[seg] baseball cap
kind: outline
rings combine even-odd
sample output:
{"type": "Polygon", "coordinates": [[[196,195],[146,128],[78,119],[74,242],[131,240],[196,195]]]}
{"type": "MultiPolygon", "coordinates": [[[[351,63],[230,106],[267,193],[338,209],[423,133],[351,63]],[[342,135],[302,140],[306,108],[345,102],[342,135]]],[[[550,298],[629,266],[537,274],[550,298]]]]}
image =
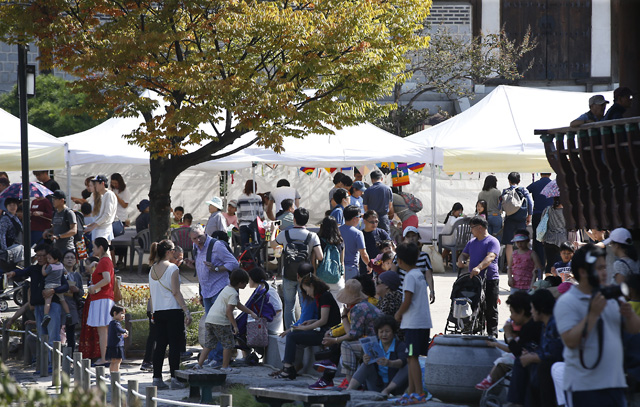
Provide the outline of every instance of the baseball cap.
{"type": "Polygon", "coordinates": [[[633,242],[631,234],[626,228],[615,228],[611,233],[609,237],[602,242],[605,246],[613,242],[626,245],[631,245],[633,242]]]}
{"type": "Polygon", "coordinates": [[[357,190],[362,191],[364,192],[366,189],[365,185],[363,181],[355,181],[352,186],[357,190]]]}
{"type": "Polygon", "coordinates": [[[596,104],[600,105],[609,103],[610,102],[606,100],[603,95],[595,95],[589,98],[589,106],[596,104]]]}
{"type": "Polygon", "coordinates": [[[142,199],[137,206],[140,211],[142,212],[147,209],[150,205],[150,201],[147,199],[142,199]]]}
{"type": "Polygon", "coordinates": [[[220,210],[224,209],[223,208],[222,198],[215,196],[210,200],[205,202],[208,203],[206,204],[212,205],[220,210]]]}
{"type": "Polygon", "coordinates": [[[97,175],[90,181],[94,182],[98,182],[107,184],[108,182],[108,180],[106,176],[104,175],[97,175]]]}
{"type": "Polygon", "coordinates": [[[389,270],[379,274],[378,278],[380,282],[388,286],[391,291],[395,291],[399,289],[401,282],[400,278],[397,272],[389,270]]]}
{"type": "Polygon", "coordinates": [[[53,192],[52,196],[56,199],[62,199],[66,200],[66,194],[61,190],[57,190],[53,192]]]}
{"type": "Polygon", "coordinates": [[[419,235],[420,237],[420,234],[417,228],[413,226],[409,226],[405,228],[403,232],[403,237],[406,237],[409,232],[413,232],[419,235]]]}
{"type": "Polygon", "coordinates": [[[234,199],[232,200],[230,200],[228,204],[229,205],[235,208],[237,208],[238,204],[238,201],[234,199]]]}

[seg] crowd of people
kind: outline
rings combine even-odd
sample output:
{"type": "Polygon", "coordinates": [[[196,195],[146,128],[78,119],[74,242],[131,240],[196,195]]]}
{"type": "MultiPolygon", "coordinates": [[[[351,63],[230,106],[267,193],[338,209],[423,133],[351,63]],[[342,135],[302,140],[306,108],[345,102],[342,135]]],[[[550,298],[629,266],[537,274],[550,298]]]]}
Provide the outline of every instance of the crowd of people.
{"type": "MultiPolygon", "coordinates": [[[[283,367],[272,375],[283,380],[296,380],[303,365],[301,348],[320,347],[314,366],[322,375],[310,388],[368,389],[393,397],[402,405],[422,403],[432,397],[424,387],[419,357],[427,355],[432,326],[430,308],[436,297],[430,257],[421,247],[415,199],[385,185],[380,170],[370,173],[371,184],[338,172],[329,195],[329,207],[316,233],[307,227],[310,216],[297,191],[282,179],[271,193],[259,195],[256,181],[247,181],[240,197],[225,204],[217,195],[208,201],[210,216],[205,225],[197,224],[181,206],[172,209],[171,227],[188,228],[192,258],[185,258],[182,247],[167,239],[152,244],[149,260],[149,340],[141,369],[153,371],[153,384],[159,388],[184,388],[174,375],[186,346],[184,327],[193,322],[181,290],[180,265],[195,269],[205,316],[201,334],[203,349],[194,368],[215,367],[230,375],[236,371],[231,364],[233,349],[240,349],[246,362],[253,356],[254,319],[265,318],[268,335],[276,335],[283,367]],[[270,283],[264,259],[258,254],[251,265],[241,264],[231,246],[243,249],[267,243],[280,258],[281,295],[270,283]],[[163,381],[163,366],[168,346],[170,382],[163,381]],[[238,291],[247,287],[253,291],[249,300],[242,304],[238,291]],[[394,218],[401,236],[391,236],[394,218]],[[339,368],[345,378],[334,384],[339,368]],[[265,231],[262,219],[272,220],[265,231]]],[[[457,266],[482,279],[485,302],[486,333],[498,339],[499,257],[504,251],[508,285],[510,317],[503,329],[505,342],[488,341],[486,345],[500,348],[504,353],[477,388],[485,391],[507,374],[511,375],[508,399],[514,405],[623,405],[625,381],[622,344],[637,341],[640,330],[639,263],[630,232],[622,228],[611,231],[590,230],[588,244],[571,238],[565,226],[559,199],[542,195],[550,173],[523,189],[519,173],[508,174],[509,187],[500,191],[496,176],[487,177],[469,222],[472,236],[457,259],[457,266]],[[629,302],[619,300],[624,294],[615,288],[625,282],[625,294],[629,302]],[[614,261],[607,266],[605,249],[609,250],[614,261]],[[545,233],[536,233],[543,222],[545,233]]],[[[80,210],[68,207],[66,194],[57,187],[49,197],[32,200],[32,216],[41,220],[31,232],[35,246],[35,263],[7,273],[7,277],[30,277],[29,301],[12,319],[34,307],[37,332],[55,342],[64,331],[70,347],[77,347],[97,365],[107,365],[116,372],[124,356],[123,341],[130,334],[121,326],[126,310],[115,303],[117,256],[110,243],[127,224],[126,210],[130,200],[124,179],[117,173],[108,178],[102,175],[88,178],[81,198],[70,198],[80,210]],[[85,287],[81,271],[90,277],[85,287]],[[87,244],[85,257],[79,252],[87,244]]],[[[17,199],[7,198],[0,221],[0,251],[16,245],[22,232],[17,199]]],[[[445,220],[445,235],[454,230],[465,209],[455,202],[445,220]]],[[[138,231],[149,228],[149,200],[140,201],[135,226],[138,231]]],[[[54,181],[38,175],[42,183],[54,181]]]]}

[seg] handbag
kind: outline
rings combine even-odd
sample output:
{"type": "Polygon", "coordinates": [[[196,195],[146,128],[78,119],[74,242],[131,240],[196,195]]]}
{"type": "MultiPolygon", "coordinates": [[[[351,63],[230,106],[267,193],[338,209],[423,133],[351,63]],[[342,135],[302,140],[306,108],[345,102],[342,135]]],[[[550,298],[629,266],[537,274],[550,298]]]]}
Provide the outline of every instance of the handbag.
{"type": "Polygon", "coordinates": [[[266,293],[263,297],[258,318],[253,320],[247,319],[247,345],[250,347],[267,347],[269,340],[267,326],[267,322],[265,318],[261,317],[263,307],[266,296],[266,293]]]}
{"type": "Polygon", "coordinates": [[[116,278],[114,282],[113,290],[114,296],[114,302],[118,303],[122,299],[122,295],[120,289],[120,285],[118,279],[116,278]]]}
{"type": "Polygon", "coordinates": [[[540,242],[544,242],[544,238],[547,232],[548,227],[549,213],[549,207],[547,207],[543,212],[540,222],[537,227],[536,230],[536,240],[540,242]]]}
{"type": "Polygon", "coordinates": [[[119,220],[115,220],[112,224],[112,229],[114,237],[118,237],[124,235],[125,231],[124,224],[119,220]]]}

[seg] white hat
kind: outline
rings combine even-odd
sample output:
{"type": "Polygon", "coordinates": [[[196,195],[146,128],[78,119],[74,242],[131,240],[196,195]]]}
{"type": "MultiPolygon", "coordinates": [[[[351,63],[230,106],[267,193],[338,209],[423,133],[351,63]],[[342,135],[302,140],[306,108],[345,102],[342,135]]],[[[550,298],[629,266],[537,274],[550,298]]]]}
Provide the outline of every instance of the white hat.
{"type": "Polygon", "coordinates": [[[413,226],[409,226],[405,228],[403,232],[403,237],[407,237],[406,236],[409,232],[413,232],[419,235],[420,236],[419,230],[415,227],[413,226]]]}
{"type": "Polygon", "coordinates": [[[208,203],[206,204],[212,205],[220,210],[224,209],[223,208],[222,198],[215,196],[210,200],[205,202],[208,203]]]}
{"type": "Polygon", "coordinates": [[[626,245],[630,245],[633,244],[631,233],[625,228],[615,228],[611,233],[609,237],[602,242],[605,246],[613,242],[626,245]]]}

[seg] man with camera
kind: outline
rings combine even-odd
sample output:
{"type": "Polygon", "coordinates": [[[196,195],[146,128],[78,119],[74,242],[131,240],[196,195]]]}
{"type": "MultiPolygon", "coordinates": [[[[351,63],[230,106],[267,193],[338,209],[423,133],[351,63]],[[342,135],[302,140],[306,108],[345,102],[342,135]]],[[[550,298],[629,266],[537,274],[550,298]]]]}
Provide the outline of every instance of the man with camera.
{"type": "Polygon", "coordinates": [[[640,318],[633,311],[630,305],[623,300],[617,299],[623,295],[617,286],[605,286],[607,278],[605,251],[589,243],[576,251],[571,264],[572,272],[579,284],[570,288],[556,303],[554,311],[557,327],[565,346],[563,356],[565,360],[564,389],[568,406],[587,407],[626,406],[624,390],[627,386],[623,369],[622,328],[631,333],[640,332],[640,318]]]}

